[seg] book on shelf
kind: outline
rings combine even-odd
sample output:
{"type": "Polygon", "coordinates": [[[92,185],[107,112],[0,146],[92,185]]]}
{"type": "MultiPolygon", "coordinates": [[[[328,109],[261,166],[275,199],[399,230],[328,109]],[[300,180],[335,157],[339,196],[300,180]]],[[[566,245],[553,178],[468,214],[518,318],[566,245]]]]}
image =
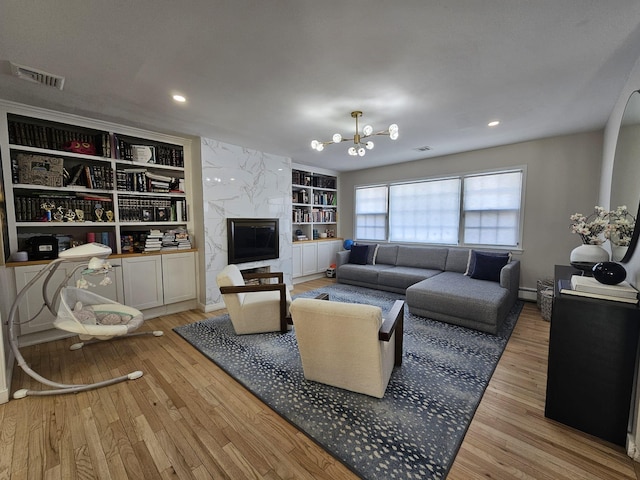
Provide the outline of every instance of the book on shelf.
{"type": "Polygon", "coordinates": [[[598,282],[595,278],[591,277],[577,275],[573,275],[571,279],[571,285],[574,290],[599,294],[636,299],[638,295],[638,291],[626,281],[613,285],[609,285],[598,282]]]}
{"type": "Polygon", "coordinates": [[[558,287],[560,294],[567,295],[577,296],[596,299],[613,301],[638,305],[638,298],[631,298],[588,292],[573,289],[572,287],[570,279],[560,279],[558,282],[558,287]]]}

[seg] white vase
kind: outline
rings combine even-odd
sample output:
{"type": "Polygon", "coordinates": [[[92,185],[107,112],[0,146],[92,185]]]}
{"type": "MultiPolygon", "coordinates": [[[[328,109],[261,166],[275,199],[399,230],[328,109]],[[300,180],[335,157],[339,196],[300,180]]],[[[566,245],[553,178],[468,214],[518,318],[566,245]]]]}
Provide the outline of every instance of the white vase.
{"type": "Polygon", "coordinates": [[[628,248],[628,246],[624,246],[612,245],[612,249],[611,260],[617,262],[621,261],[624,257],[626,255],[628,248]]]}
{"type": "Polygon", "coordinates": [[[570,258],[571,263],[591,263],[595,264],[600,262],[609,261],[609,253],[604,248],[599,245],[582,244],[571,251],[570,258]]]}

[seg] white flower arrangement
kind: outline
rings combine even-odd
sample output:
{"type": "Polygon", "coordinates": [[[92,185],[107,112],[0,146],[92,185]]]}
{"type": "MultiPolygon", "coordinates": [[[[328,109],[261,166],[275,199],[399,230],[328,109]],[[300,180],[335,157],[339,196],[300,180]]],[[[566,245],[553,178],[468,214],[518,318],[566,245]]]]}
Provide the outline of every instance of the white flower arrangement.
{"type": "Polygon", "coordinates": [[[613,245],[620,246],[629,246],[635,226],[636,218],[630,214],[626,205],[616,207],[616,209],[608,213],[609,221],[604,233],[606,238],[610,240],[613,245]]]}
{"type": "Polygon", "coordinates": [[[601,236],[606,230],[608,223],[608,214],[603,207],[595,206],[592,214],[586,216],[580,213],[576,213],[570,216],[572,223],[570,227],[572,232],[577,234],[581,237],[583,244],[600,245],[607,239],[601,236]]]}

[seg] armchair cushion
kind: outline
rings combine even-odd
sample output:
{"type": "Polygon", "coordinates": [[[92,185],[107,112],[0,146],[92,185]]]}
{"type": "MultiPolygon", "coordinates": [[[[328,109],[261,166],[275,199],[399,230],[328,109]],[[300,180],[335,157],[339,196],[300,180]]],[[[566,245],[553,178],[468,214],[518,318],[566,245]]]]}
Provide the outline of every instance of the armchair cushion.
{"type": "Polygon", "coordinates": [[[252,277],[278,277],[279,283],[256,285],[245,285],[244,277],[236,265],[231,264],[224,268],[217,276],[217,282],[236,334],[245,334],[278,331],[287,331],[287,320],[291,298],[288,288],[282,281],[282,273],[278,272],[270,274],[253,274],[252,277]]]}

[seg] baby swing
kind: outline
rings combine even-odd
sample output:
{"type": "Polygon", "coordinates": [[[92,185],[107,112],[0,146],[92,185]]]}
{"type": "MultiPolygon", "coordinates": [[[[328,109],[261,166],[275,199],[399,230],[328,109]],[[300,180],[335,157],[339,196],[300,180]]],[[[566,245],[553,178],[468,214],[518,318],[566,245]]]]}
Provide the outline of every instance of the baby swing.
{"type": "Polygon", "coordinates": [[[110,247],[97,243],[90,243],[62,251],[59,256],[44,268],[18,293],[9,313],[8,321],[9,329],[9,342],[18,363],[25,373],[40,382],[54,388],[49,390],[36,390],[20,389],[14,393],[13,398],[18,399],[30,395],[52,395],[66,393],[75,393],[113,384],[123,381],[137,379],[143,375],[143,371],[135,371],[125,375],[96,383],[70,385],[54,382],[43,377],[29,367],[19,350],[15,319],[18,307],[26,293],[42,276],[47,275],[42,286],[44,305],[55,316],[54,326],[61,330],[77,334],[82,342],[71,345],[70,349],[75,350],[89,344],[118,337],[151,334],[155,336],[163,336],[163,331],[156,331],[133,333],[143,322],[143,314],[136,309],[119,303],[86,290],[89,284],[83,277],[88,276],[104,276],[103,285],[112,267],[105,260],[112,252],[110,247]],[[47,287],[54,273],[63,262],[87,261],[71,271],[61,283],[55,293],[53,302],[48,298],[47,287]],[[80,288],[66,285],[69,279],[81,268],[83,279],[77,282],[80,288]],[[56,312],[55,299],[59,299],[59,305],[56,312]]]}

